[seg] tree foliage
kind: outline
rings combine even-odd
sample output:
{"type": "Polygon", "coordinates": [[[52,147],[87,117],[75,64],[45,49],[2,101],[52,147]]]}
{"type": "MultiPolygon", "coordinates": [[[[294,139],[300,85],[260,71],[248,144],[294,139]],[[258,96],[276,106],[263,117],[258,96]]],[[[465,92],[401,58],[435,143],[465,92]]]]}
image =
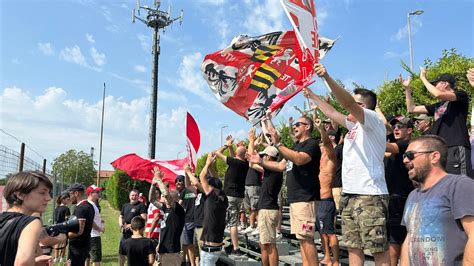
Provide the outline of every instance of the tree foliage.
{"type": "Polygon", "coordinates": [[[129,192],[133,189],[137,189],[141,193],[147,198],[150,186],[150,183],[143,181],[134,180],[123,171],[116,169],[112,176],[106,181],[105,186],[105,191],[106,197],[109,202],[113,208],[120,210],[125,203],[129,201],[129,192]]]}
{"type": "MultiPolygon", "coordinates": [[[[458,53],[454,48],[450,50],[443,50],[440,58],[434,62],[430,59],[426,59],[423,65],[427,72],[427,76],[428,80],[432,80],[442,73],[449,73],[454,75],[457,81],[457,87],[466,91],[471,98],[474,94],[474,89],[469,84],[466,77],[466,72],[468,68],[474,67],[474,59],[465,56],[458,53]]],[[[384,113],[396,115],[401,114],[408,115],[405,102],[405,95],[403,87],[398,79],[386,81],[378,88],[378,93],[379,105],[384,113]]],[[[407,71],[412,80],[410,85],[414,102],[418,105],[426,105],[434,103],[438,101],[427,91],[419,77],[418,70],[411,72],[408,66],[402,61],[402,68],[407,71]]]]}
{"type": "Polygon", "coordinates": [[[97,172],[94,167],[94,163],[91,156],[83,151],[77,151],[72,149],[65,152],[54,159],[53,164],[53,171],[59,178],[63,179],[65,183],[81,183],[87,186],[93,183],[96,176],[97,176],[97,172]]]}

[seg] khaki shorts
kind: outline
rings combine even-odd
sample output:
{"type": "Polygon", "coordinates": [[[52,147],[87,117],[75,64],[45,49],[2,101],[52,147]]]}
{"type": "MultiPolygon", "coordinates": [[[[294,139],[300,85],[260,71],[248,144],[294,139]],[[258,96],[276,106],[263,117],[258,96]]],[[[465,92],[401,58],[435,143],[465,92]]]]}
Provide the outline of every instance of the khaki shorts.
{"type": "Polygon", "coordinates": [[[338,187],[336,188],[332,188],[332,192],[334,201],[336,206],[336,210],[339,211],[340,211],[340,196],[341,198],[342,187],[338,187]]]}
{"type": "Polygon", "coordinates": [[[314,239],[315,232],[316,212],[318,208],[318,201],[312,201],[308,202],[298,202],[290,204],[290,213],[291,233],[295,235],[297,239],[304,240],[310,240],[314,239]]]}
{"type": "Polygon", "coordinates": [[[161,265],[166,266],[181,266],[182,257],[181,257],[180,253],[161,253],[160,256],[160,261],[161,265]]]}
{"type": "Polygon", "coordinates": [[[373,254],[385,251],[388,248],[387,233],[388,199],[388,195],[349,195],[349,200],[347,205],[342,211],[342,241],[347,247],[360,249],[369,251],[373,254]]]}
{"type": "Polygon", "coordinates": [[[271,210],[263,209],[259,210],[258,219],[259,241],[262,244],[267,244],[276,243],[276,230],[278,223],[278,218],[279,210],[271,210]]]}
{"type": "MultiPolygon", "coordinates": [[[[194,231],[195,235],[195,246],[197,246],[200,254],[201,251],[202,243],[202,241],[200,239],[202,235],[203,229],[202,227],[196,227],[194,231]]],[[[199,256],[198,254],[197,256],[199,256]]]]}

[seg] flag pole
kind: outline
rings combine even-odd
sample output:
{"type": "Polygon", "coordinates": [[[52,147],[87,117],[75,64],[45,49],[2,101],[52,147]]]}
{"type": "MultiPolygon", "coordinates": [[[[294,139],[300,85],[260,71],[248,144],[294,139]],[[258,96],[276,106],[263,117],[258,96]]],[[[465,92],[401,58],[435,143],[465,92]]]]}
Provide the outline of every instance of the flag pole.
{"type": "Polygon", "coordinates": [[[104,118],[105,102],[105,98],[106,84],[104,81],[103,92],[103,96],[102,101],[103,99],[102,107],[101,122],[100,139],[99,158],[98,170],[97,177],[97,187],[101,186],[100,185],[100,177],[101,167],[102,153],[103,135],[104,118]]]}

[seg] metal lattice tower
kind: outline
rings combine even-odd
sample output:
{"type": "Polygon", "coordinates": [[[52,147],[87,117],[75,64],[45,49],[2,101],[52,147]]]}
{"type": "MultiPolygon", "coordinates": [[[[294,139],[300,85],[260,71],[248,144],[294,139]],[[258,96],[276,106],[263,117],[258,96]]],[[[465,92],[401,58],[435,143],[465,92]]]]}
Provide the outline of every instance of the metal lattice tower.
{"type": "Polygon", "coordinates": [[[171,8],[169,7],[167,12],[159,10],[161,4],[161,0],[154,0],[154,7],[144,6],[140,6],[140,0],[137,0],[137,8],[133,10],[132,17],[132,21],[134,24],[136,19],[142,22],[146,25],[154,30],[153,37],[153,43],[152,52],[153,56],[152,79],[151,102],[151,107],[149,131],[149,142],[148,157],[151,159],[155,159],[156,136],[157,108],[158,84],[158,65],[160,50],[160,35],[159,30],[161,29],[165,30],[166,27],[179,20],[180,26],[183,21],[183,10],[181,10],[181,15],[176,18],[171,18],[171,8]],[[148,13],[145,18],[140,18],[140,10],[144,10],[148,13]],[[135,13],[137,10],[138,16],[135,13]]]}

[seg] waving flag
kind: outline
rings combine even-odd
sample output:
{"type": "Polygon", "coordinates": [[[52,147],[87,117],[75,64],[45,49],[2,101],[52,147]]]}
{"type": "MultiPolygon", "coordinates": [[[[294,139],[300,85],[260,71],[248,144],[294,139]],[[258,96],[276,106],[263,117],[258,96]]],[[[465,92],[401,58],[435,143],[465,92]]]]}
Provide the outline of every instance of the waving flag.
{"type": "Polygon", "coordinates": [[[191,115],[190,113],[187,113],[186,123],[187,151],[187,156],[189,163],[194,171],[197,164],[197,153],[199,149],[200,145],[200,132],[197,124],[195,120],[191,115]]]}
{"type": "Polygon", "coordinates": [[[114,167],[123,171],[127,173],[131,178],[136,180],[145,181],[151,183],[153,178],[153,174],[152,171],[155,166],[157,166],[163,174],[163,182],[168,182],[171,189],[175,189],[175,182],[176,175],[184,175],[183,165],[187,163],[187,159],[171,160],[166,161],[153,159],[153,160],[143,158],[134,153],[130,153],[132,154],[127,154],[120,157],[111,163],[114,167]]]}
{"type": "Polygon", "coordinates": [[[298,49],[295,35],[293,31],[286,32],[275,32],[255,37],[241,35],[235,38],[229,47],[206,56],[201,66],[204,77],[217,99],[226,106],[252,123],[257,123],[263,116],[277,94],[295,80],[300,80],[300,72],[296,57],[295,50],[298,49]]]}

